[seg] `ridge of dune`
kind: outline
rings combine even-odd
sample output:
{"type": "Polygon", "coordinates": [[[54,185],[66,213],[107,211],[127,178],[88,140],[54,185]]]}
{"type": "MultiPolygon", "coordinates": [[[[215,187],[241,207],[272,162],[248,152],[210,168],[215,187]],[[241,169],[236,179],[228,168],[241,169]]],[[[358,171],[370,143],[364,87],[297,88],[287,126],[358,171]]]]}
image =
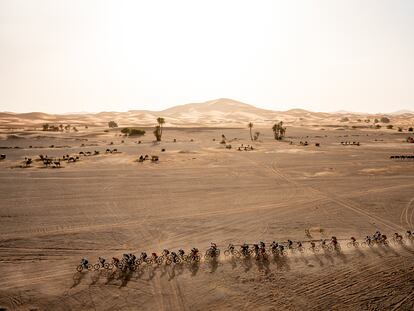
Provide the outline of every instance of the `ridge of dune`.
{"type": "Polygon", "coordinates": [[[284,111],[267,110],[229,98],[219,98],[199,103],[192,103],[174,106],[161,111],[139,110],[131,110],[126,112],[104,111],[97,113],[77,113],[51,114],[39,112],[20,113],[6,112],[0,112],[0,122],[9,126],[21,126],[25,124],[29,126],[38,126],[44,123],[63,123],[77,125],[93,125],[104,126],[108,121],[115,120],[122,126],[140,125],[145,126],[153,125],[157,117],[165,117],[167,126],[181,125],[180,126],[199,124],[201,126],[215,126],[219,124],[223,126],[239,124],[244,126],[247,122],[253,122],[259,124],[266,124],[280,120],[292,124],[345,124],[340,122],[342,118],[347,117],[354,123],[362,123],[361,119],[388,116],[398,125],[412,124],[414,120],[414,114],[406,111],[401,114],[367,114],[347,112],[315,112],[297,108],[284,111]]]}

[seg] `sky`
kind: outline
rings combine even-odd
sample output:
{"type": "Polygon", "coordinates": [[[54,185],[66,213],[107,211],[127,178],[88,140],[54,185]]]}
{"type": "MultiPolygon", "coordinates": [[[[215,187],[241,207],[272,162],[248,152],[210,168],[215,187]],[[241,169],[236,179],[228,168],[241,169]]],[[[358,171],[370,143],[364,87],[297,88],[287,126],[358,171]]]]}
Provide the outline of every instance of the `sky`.
{"type": "Polygon", "coordinates": [[[123,111],[140,109],[161,110],[176,105],[222,98],[230,98],[264,108],[275,110],[298,108],[320,111],[390,112],[402,109],[414,109],[414,0],[343,0],[284,1],[270,0],[251,1],[239,0],[153,0],[149,1],[59,0],[0,0],[0,111],[26,112],[37,111],[53,113],[76,112],[123,111]]]}

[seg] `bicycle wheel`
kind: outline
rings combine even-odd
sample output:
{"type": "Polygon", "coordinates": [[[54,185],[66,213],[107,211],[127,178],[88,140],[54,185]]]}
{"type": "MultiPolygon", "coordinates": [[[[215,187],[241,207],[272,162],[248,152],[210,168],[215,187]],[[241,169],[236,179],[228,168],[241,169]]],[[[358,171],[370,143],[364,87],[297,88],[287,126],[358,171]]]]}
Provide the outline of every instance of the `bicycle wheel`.
{"type": "Polygon", "coordinates": [[[156,263],[159,265],[161,265],[163,263],[164,259],[163,257],[159,257],[156,259],[156,263]]]}
{"type": "Polygon", "coordinates": [[[353,246],[352,242],[347,242],[346,246],[349,248],[351,248],[353,246]]]}
{"type": "Polygon", "coordinates": [[[360,246],[359,242],[355,242],[354,245],[355,247],[359,247],[360,246]]]}
{"type": "Polygon", "coordinates": [[[83,268],[83,267],[84,266],[81,265],[77,266],[76,270],[79,272],[82,272],[83,268]]]}
{"type": "Polygon", "coordinates": [[[89,271],[93,269],[93,268],[92,264],[88,264],[87,268],[89,271]]]}
{"type": "Polygon", "coordinates": [[[93,266],[94,270],[99,270],[100,268],[100,264],[97,263],[93,266]]]}
{"type": "Polygon", "coordinates": [[[196,262],[200,262],[201,258],[201,256],[200,255],[196,255],[194,258],[194,259],[196,262]]]}
{"type": "Polygon", "coordinates": [[[224,254],[226,257],[230,255],[230,251],[229,250],[225,250],[224,253],[224,254]]]}
{"type": "Polygon", "coordinates": [[[136,271],[137,270],[137,266],[135,264],[129,267],[131,271],[136,271]]]}
{"type": "Polygon", "coordinates": [[[240,258],[241,256],[240,252],[236,250],[233,251],[233,256],[237,257],[235,258],[240,258]]]}
{"type": "Polygon", "coordinates": [[[180,264],[181,263],[181,259],[178,257],[176,257],[174,261],[175,264],[180,264]]]}

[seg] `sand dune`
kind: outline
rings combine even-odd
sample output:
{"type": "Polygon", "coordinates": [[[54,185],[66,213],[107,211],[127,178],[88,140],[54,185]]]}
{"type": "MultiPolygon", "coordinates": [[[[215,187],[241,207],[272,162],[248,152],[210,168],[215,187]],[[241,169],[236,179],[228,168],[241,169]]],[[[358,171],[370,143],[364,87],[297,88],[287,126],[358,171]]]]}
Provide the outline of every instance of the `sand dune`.
{"type": "MultiPolygon", "coordinates": [[[[274,111],[262,109],[243,103],[229,99],[219,99],[201,103],[196,103],[176,106],[162,111],[135,110],[126,112],[102,112],[94,114],[75,114],[53,115],[42,113],[25,113],[21,114],[5,113],[0,113],[0,122],[2,127],[18,127],[39,126],[44,123],[68,123],[76,125],[104,126],[111,120],[117,121],[120,126],[153,126],[156,118],[160,116],[165,117],[167,126],[217,126],[232,127],[237,126],[244,127],[249,121],[261,126],[270,125],[282,119],[286,124],[297,125],[315,125],[349,127],[354,126],[366,127],[373,124],[373,119],[383,117],[384,114],[378,115],[343,113],[332,113],[312,112],[300,109],[294,109],[286,111],[274,111]],[[349,118],[349,121],[341,122],[342,118],[349,118]],[[367,118],[371,119],[370,123],[363,122],[367,118]]],[[[391,122],[395,127],[412,125],[414,121],[414,113],[403,112],[403,114],[389,115],[391,122]]]]}

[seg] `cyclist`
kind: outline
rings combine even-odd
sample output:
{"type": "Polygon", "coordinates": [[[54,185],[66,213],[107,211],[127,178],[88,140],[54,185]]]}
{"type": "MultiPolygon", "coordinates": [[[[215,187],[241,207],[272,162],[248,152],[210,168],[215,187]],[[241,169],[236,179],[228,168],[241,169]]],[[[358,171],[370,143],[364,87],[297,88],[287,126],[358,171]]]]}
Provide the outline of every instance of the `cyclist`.
{"type": "Polygon", "coordinates": [[[248,256],[249,254],[249,245],[245,243],[242,245],[241,246],[241,252],[243,256],[248,256]]]}
{"type": "Polygon", "coordinates": [[[136,260],[136,256],[135,255],[131,253],[129,257],[129,263],[130,265],[134,265],[136,260]]]}
{"type": "Polygon", "coordinates": [[[128,263],[130,258],[129,259],[129,254],[125,253],[123,255],[123,262],[128,263]]]}
{"type": "Polygon", "coordinates": [[[265,257],[266,253],[265,243],[261,241],[260,244],[259,250],[259,254],[263,257],[265,257]]]}
{"type": "Polygon", "coordinates": [[[278,246],[279,246],[277,242],[273,241],[271,244],[271,248],[272,252],[276,252],[278,248],[278,246]]]}
{"type": "Polygon", "coordinates": [[[98,260],[101,267],[105,267],[104,266],[106,259],[102,257],[99,257],[98,260]]]}
{"type": "Polygon", "coordinates": [[[378,243],[381,239],[381,235],[380,231],[377,230],[374,235],[374,238],[378,243]]]}
{"type": "Polygon", "coordinates": [[[177,263],[179,258],[178,259],[178,255],[174,252],[171,252],[170,255],[172,259],[173,262],[176,263],[177,263]]]}
{"type": "Polygon", "coordinates": [[[146,252],[142,252],[140,256],[140,258],[142,261],[143,262],[147,262],[147,260],[148,256],[146,252]]]}
{"type": "Polygon", "coordinates": [[[287,241],[288,245],[288,249],[291,249],[293,245],[293,241],[289,240],[287,241]]]}
{"type": "Polygon", "coordinates": [[[87,259],[87,257],[86,259],[85,257],[81,259],[80,264],[81,266],[86,268],[89,262],[87,259]]]}
{"type": "Polygon", "coordinates": [[[196,248],[192,248],[191,251],[191,258],[194,258],[199,252],[200,251],[196,248]]]}

